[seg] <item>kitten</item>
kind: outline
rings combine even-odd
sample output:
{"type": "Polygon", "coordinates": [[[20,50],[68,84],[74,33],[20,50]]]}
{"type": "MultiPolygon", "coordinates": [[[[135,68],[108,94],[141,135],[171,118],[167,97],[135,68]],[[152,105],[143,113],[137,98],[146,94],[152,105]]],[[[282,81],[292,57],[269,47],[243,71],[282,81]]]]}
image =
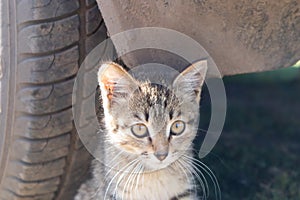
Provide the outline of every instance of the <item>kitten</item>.
{"type": "MultiPolygon", "coordinates": [[[[199,105],[201,90],[207,70],[207,61],[200,61],[190,66],[177,76],[169,86],[164,86],[146,81],[137,80],[116,63],[110,62],[104,64],[99,68],[98,78],[101,94],[104,127],[98,133],[103,135],[97,151],[99,160],[93,161],[93,178],[81,186],[75,200],[149,200],[198,200],[195,176],[200,178],[194,165],[192,140],[196,137],[199,115],[199,105]]],[[[203,182],[200,182],[204,191],[203,182]]]]}

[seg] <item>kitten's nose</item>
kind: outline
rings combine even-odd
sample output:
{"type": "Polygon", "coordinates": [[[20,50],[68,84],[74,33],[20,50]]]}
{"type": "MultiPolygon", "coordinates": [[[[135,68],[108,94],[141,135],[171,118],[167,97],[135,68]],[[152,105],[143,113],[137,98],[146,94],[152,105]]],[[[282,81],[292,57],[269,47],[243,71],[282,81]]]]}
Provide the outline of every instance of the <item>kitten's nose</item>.
{"type": "Polygon", "coordinates": [[[168,156],[168,152],[166,151],[158,151],[153,154],[157,157],[158,160],[162,161],[168,156]]]}

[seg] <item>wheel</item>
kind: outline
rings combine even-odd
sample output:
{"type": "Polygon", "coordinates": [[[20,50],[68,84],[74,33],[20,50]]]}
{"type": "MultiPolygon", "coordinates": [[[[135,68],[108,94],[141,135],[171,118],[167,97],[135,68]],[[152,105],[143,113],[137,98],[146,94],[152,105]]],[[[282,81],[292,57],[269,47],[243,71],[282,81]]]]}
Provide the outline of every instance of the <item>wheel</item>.
{"type": "Polygon", "coordinates": [[[72,113],[72,92],[74,80],[79,67],[85,57],[95,45],[106,39],[107,32],[95,0],[1,0],[0,5],[1,24],[0,45],[0,126],[0,200],[67,200],[72,198],[87,173],[91,157],[80,142],[73,124],[72,113]]]}

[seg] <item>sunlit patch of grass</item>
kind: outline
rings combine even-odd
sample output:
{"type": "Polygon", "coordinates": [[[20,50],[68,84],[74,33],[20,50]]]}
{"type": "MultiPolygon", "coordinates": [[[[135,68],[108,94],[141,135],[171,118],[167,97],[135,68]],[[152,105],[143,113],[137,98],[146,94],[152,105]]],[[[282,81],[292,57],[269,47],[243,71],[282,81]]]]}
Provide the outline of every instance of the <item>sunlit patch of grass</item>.
{"type": "Polygon", "coordinates": [[[241,75],[237,77],[229,77],[225,78],[225,83],[227,94],[228,110],[224,130],[218,143],[210,154],[203,160],[215,173],[220,182],[223,200],[300,200],[300,160],[299,156],[300,148],[299,120],[300,112],[300,77],[300,67],[297,68],[291,67],[274,72],[267,72],[257,76],[257,74],[241,75]]]}
{"type": "Polygon", "coordinates": [[[299,68],[300,68],[300,60],[292,67],[299,68]]]}

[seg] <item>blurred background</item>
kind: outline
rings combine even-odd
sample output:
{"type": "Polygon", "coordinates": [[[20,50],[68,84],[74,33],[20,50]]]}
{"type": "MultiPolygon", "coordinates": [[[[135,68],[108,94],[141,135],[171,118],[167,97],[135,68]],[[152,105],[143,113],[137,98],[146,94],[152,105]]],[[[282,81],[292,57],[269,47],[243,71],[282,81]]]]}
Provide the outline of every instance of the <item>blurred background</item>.
{"type": "MultiPolygon", "coordinates": [[[[257,73],[225,77],[224,80],[227,96],[227,113],[226,120],[223,132],[218,142],[211,153],[206,157],[201,160],[203,162],[213,170],[219,181],[223,200],[300,200],[300,61],[295,66],[270,72],[257,73]]],[[[204,89],[201,106],[201,115],[199,137],[203,137],[208,125],[210,116],[209,93],[204,89]]],[[[214,186],[210,184],[211,194],[214,186]]],[[[215,199],[212,193],[209,199],[215,199]]]]}

